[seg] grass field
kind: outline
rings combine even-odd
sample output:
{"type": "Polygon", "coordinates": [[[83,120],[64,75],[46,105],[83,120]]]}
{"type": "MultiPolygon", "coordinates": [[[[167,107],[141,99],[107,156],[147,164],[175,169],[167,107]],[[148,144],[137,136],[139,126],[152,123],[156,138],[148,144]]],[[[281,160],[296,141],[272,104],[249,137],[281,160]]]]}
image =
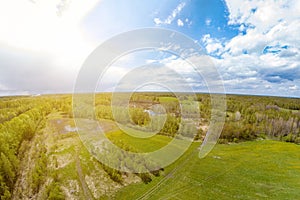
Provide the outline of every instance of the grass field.
{"type": "MultiPolygon", "coordinates": [[[[138,183],[126,187],[120,190],[117,194],[117,199],[134,199],[300,199],[300,161],[299,157],[300,153],[300,146],[294,144],[266,140],[262,141],[255,141],[236,144],[224,145],[217,145],[211,153],[203,159],[199,159],[196,150],[200,143],[194,143],[186,154],[173,164],[165,169],[164,175],[154,179],[151,183],[147,184],[138,183]]],[[[144,145],[146,152],[149,147],[144,145]]]]}
{"type": "MultiPolygon", "coordinates": [[[[126,186],[119,186],[119,189],[115,191],[114,199],[300,199],[300,161],[299,157],[300,153],[300,145],[289,143],[267,140],[259,140],[240,143],[222,144],[218,144],[208,156],[203,159],[198,159],[198,152],[199,142],[194,142],[189,149],[181,158],[171,165],[165,168],[160,177],[153,177],[153,181],[147,184],[141,182],[133,183],[126,186]]],[[[149,152],[157,150],[170,143],[172,139],[166,136],[158,135],[148,138],[135,138],[116,128],[112,121],[107,120],[103,120],[99,122],[108,131],[105,135],[113,141],[121,141],[133,147],[137,152],[149,152]]],[[[83,159],[82,166],[83,173],[90,175],[87,177],[102,177],[103,172],[98,174],[89,172],[95,171],[96,163],[88,163],[91,161],[86,160],[90,155],[85,151],[81,151],[80,156],[83,159]]],[[[101,182],[96,179],[92,182],[100,182],[98,188],[104,188],[114,184],[107,181],[101,182]]],[[[93,187],[88,185],[90,191],[95,196],[102,198],[99,191],[93,193],[93,187]]],[[[127,128],[126,131],[134,132],[134,129],[127,128]]],[[[66,172],[73,169],[65,168],[66,172]]],[[[75,162],[72,167],[75,168],[75,162]]]]}
{"type": "MultiPolygon", "coordinates": [[[[168,144],[172,139],[165,136],[160,135],[156,135],[152,137],[146,139],[140,138],[136,138],[129,135],[119,130],[107,134],[108,138],[112,140],[121,140],[125,142],[129,145],[133,147],[139,152],[149,152],[154,151],[168,144]]],[[[128,127],[127,130],[130,130],[128,127]]],[[[132,130],[130,131],[134,131],[136,130],[132,130]]]]}

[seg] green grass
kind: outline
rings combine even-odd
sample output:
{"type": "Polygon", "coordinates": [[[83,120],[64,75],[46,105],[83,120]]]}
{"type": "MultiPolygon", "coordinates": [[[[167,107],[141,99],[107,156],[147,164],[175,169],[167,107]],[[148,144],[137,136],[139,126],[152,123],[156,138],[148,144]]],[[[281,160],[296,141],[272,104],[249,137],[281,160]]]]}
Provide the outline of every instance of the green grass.
{"type": "Polygon", "coordinates": [[[175,97],[159,97],[159,100],[161,103],[166,102],[175,102],[179,100],[175,97]]]}
{"type": "Polygon", "coordinates": [[[169,143],[169,142],[173,139],[168,137],[160,135],[155,135],[149,138],[139,138],[133,137],[127,134],[120,130],[116,130],[118,131],[111,132],[107,134],[107,137],[113,141],[116,140],[120,140],[133,147],[138,151],[141,152],[150,152],[158,149],[161,148],[169,143]]]}
{"type": "Polygon", "coordinates": [[[155,186],[158,182],[162,181],[161,185],[155,189],[153,193],[146,197],[149,199],[244,199],[300,199],[300,161],[299,157],[300,153],[300,146],[295,144],[272,141],[255,141],[236,144],[226,145],[217,145],[209,155],[203,159],[199,159],[195,150],[200,144],[194,143],[190,149],[177,162],[166,168],[164,175],[155,179],[149,184],[138,183],[121,189],[117,194],[117,199],[136,199],[155,186]],[[167,179],[165,175],[171,172],[175,168],[178,170],[167,179]]]}
{"type": "Polygon", "coordinates": [[[156,135],[156,132],[152,131],[140,130],[128,127],[129,126],[125,126],[121,124],[118,124],[119,128],[123,130],[125,133],[129,134],[134,137],[141,138],[148,138],[153,136],[156,135]]]}

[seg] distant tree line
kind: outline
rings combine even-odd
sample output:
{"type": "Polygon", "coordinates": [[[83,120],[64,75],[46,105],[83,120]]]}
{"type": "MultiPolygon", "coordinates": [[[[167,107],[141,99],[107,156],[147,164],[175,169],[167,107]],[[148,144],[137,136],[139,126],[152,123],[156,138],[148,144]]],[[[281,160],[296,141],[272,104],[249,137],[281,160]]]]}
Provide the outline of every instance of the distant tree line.
{"type": "Polygon", "coordinates": [[[229,95],[227,103],[227,113],[226,122],[222,133],[220,142],[226,142],[250,140],[258,138],[269,138],[289,142],[300,143],[300,100],[293,98],[270,97],[248,96],[237,96],[229,95]]]}

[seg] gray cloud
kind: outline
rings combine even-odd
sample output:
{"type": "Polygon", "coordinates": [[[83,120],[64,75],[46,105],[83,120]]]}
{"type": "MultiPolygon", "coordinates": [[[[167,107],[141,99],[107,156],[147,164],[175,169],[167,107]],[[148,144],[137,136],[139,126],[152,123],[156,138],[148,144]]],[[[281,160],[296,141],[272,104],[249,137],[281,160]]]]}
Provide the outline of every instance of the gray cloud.
{"type": "Polygon", "coordinates": [[[56,65],[52,61],[51,57],[34,52],[26,51],[18,49],[14,49],[0,48],[0,58],[1,62],[0,73],[0,84],[4,86],[1,90],[1,95],[10,94],[19,94],[51,92],[72,92],[73,83],[76,77],[75,73],[65,67],[61,67],[56,65]]]}

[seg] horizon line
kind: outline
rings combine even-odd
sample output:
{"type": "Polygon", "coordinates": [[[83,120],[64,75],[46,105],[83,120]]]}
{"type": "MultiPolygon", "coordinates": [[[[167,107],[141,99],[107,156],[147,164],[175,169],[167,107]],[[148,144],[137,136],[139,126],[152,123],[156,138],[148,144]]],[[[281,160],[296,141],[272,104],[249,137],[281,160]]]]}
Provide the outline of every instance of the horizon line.
{"type": "MultiPolygon", "coordinates": [[[[111,93],[130,93],[130,91],[100,91],[96,92],[82,92],[78,93],[70,92],[56,92],[42,93],[22,94],[12,94],[4,95],[0,94],[0,98],[11,97],[34,97],[52,95],[65,95],[84,94],[89,94],[94,93],[92,94],[111,93]]],[[[197,91],[198,92],[176,91],[176,93],[196,94],[204,94],[211,95],[209,94],[220,95],[228,95],[247,96],[267,97],[292,98],[300,99],[300,96],[290,96],[266,94],[260,94],[240,93],[227,92],[223,93],[213,93],[197,91]]],[[[175,92],[165,91],[136,91],[133,93],[173,93],[175,92]]]]}

